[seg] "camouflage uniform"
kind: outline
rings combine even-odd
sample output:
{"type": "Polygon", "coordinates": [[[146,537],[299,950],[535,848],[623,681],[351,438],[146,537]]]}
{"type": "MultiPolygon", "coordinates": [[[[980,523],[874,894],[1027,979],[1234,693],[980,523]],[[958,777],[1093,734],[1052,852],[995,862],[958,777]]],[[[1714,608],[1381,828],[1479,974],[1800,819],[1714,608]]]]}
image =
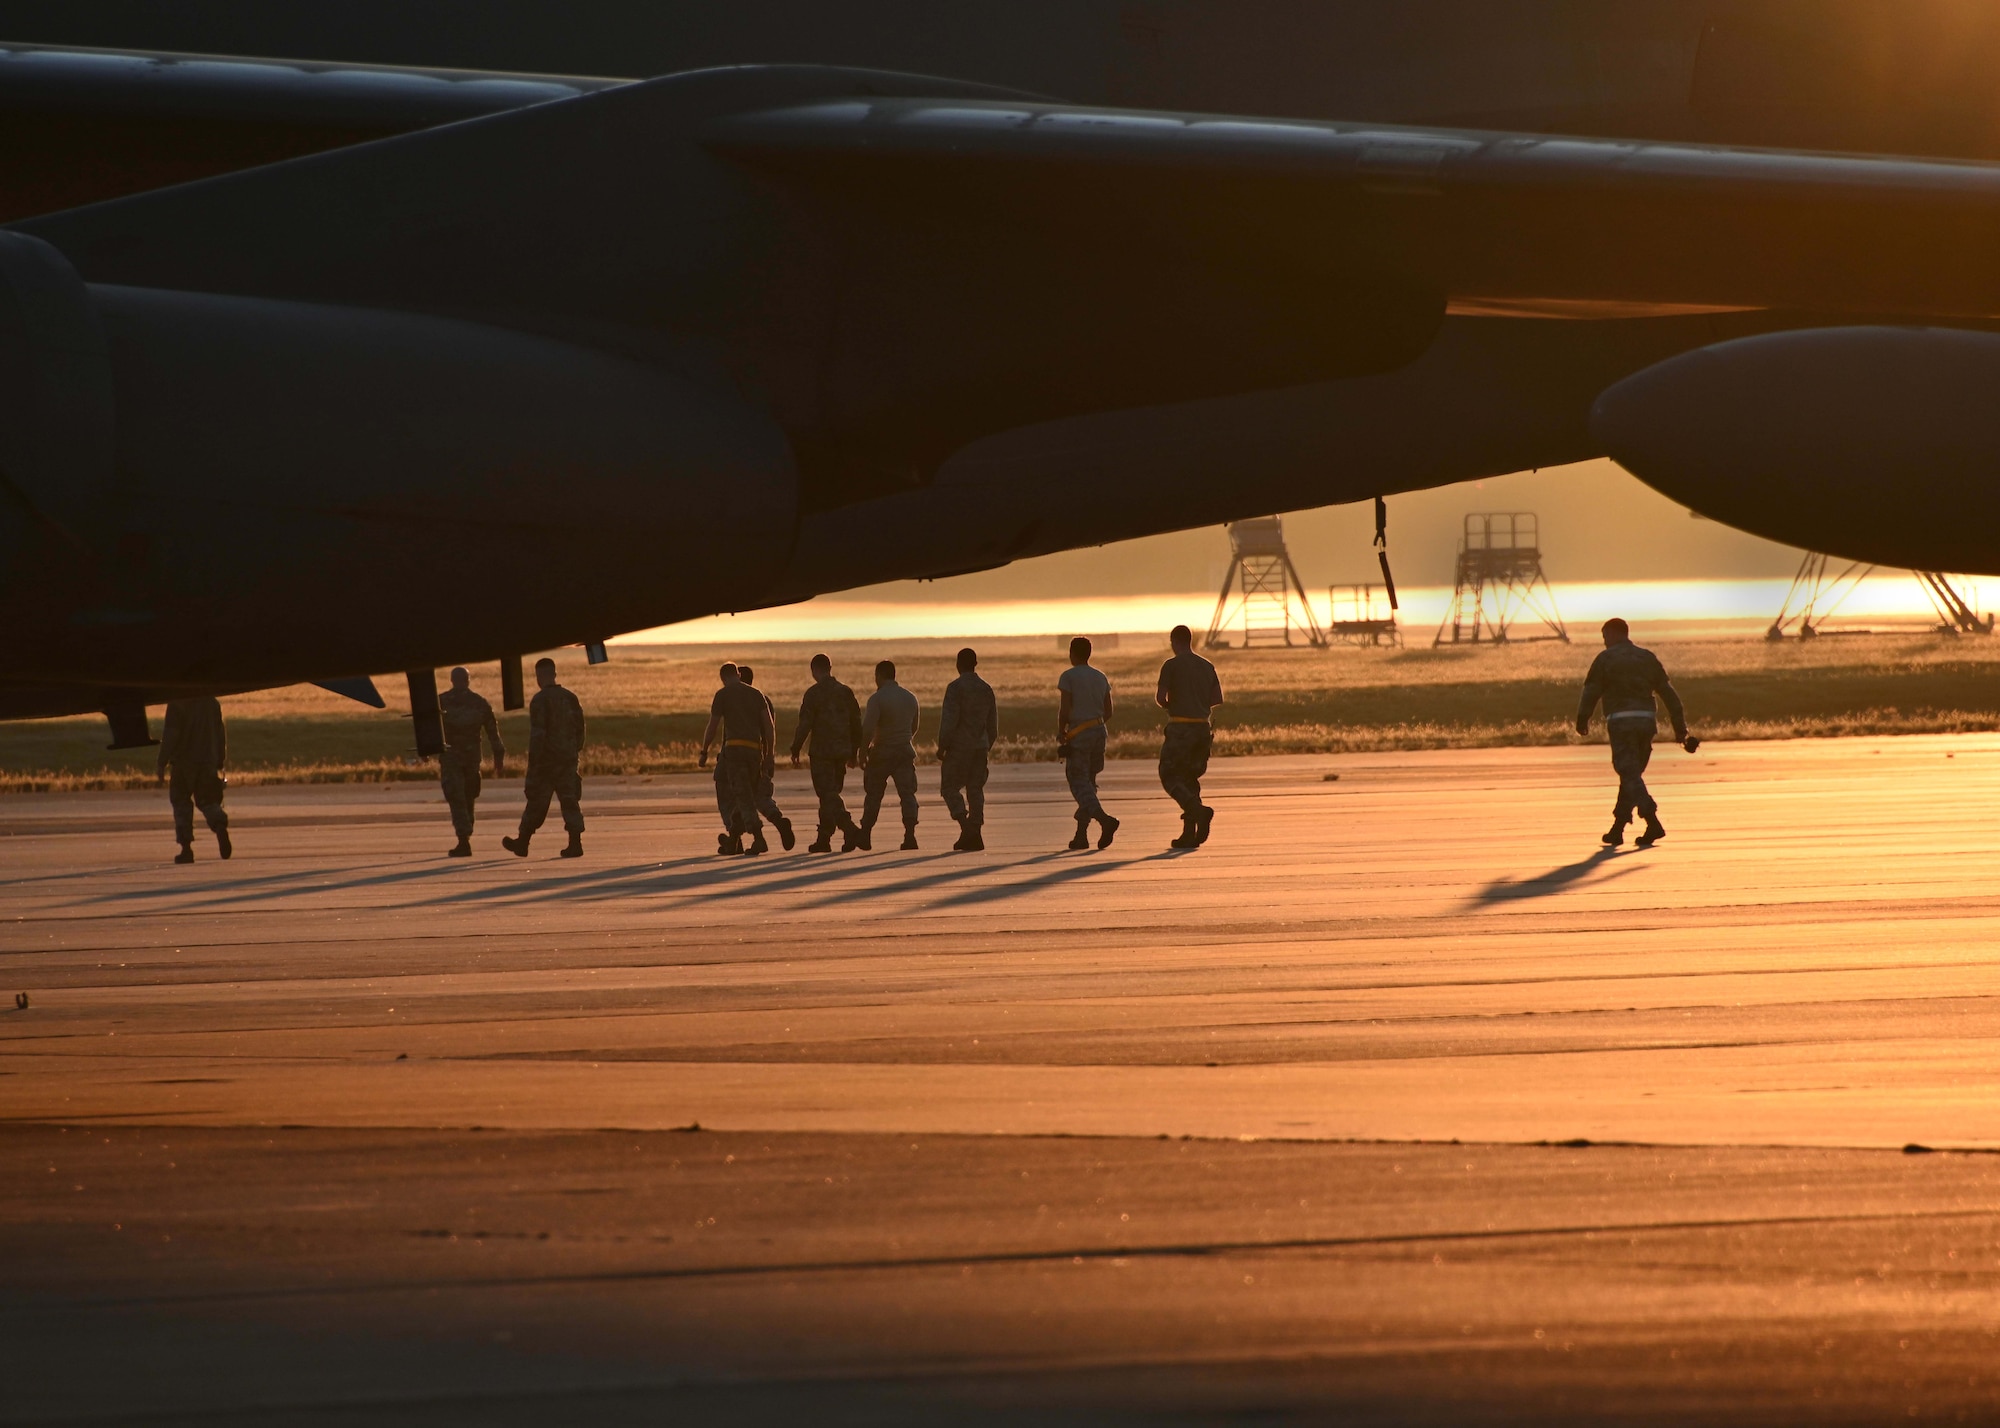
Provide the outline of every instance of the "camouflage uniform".
{"type": "Polygon", "coordinates": [[[974,672],[962,673],[945,691],[938,743],[941,772],[941,795],[952,818],[974,833],[984,827],[984,791],[989,775],[989,751],[997,739],[997,701],[991,686],[974,672]]]}
{"type": "Polygon", "coordinates": [[[711,717],[722,719],[722,745],[716,755],[715,778],[719,809],[729,836],[760,835],[759,806],[759,784],[764,771],[764,717],[770,706],[760,690],[740,683],[725,684],[712,699],[711,717]]]}
{"type": "Polygon", "coordinates": [[[483,732],[497,764],[504,756],[505,751],[490,702],[471,690],[447,689],[438,698],[446,747],[440,757],[440,783],[450,811],[454,830],[461,840],[469,839],[474,829],[474,805],[481,792],[481,737],[483,732]]]}
{"type": "Polygon", "coordinates": [[[208,826],[220,839],[227,836],[228,818],[223,806],[225,783],[221,771],[226,762],[226,737],[219,701],[209,696],[170,701],[166,707],[158,766],[169,774],[169,794],[177,841],[185,846],[193,842],[193,813],[199,807],[208,826]]]}
{"type": "Polygon", "coordinates": [[[836,828],[851,840],[858,831],[843,800],[844,781],[853,755],[863,744],[861,708],[850,687],[830,676],[809,686],[802,699],[790,753],[796,758],[810,741],[809,761],[814,790],[818,800],[818,843],[827,844],[836,828]]]}
{"type": "Polygon", "coordinates": [[[578,835],[586,828],[580,806],[581,786],[578,761],[584,740],[585,722],[579,701],[571,691],[558,684],[538,691],[529,704],[530,731],[525,782],[525,805],[519,829],[523,838],[533,834],[545,821],[552,796],[559,801],[565,831],[578,835]]]}

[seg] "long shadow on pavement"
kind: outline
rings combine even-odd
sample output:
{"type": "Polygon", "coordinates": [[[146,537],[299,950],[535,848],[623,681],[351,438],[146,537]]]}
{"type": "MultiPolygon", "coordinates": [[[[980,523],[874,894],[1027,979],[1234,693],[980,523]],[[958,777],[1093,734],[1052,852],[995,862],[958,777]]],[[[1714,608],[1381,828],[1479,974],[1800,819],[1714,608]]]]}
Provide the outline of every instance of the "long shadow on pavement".
{"type": "Polygon", "coordinates": [[[1637,865],[1593,880],[1591,875],[1620,857],[1616,849],[1602,848],[1581,861],[1553,869],[1540,875],[1518,880],[1502,878],[1489,883],[1466,902],[1469,909],[1509,902],[1555,896],[1587,882],[1594,886],[1601,886],[1640,871],[1637,865]]]}

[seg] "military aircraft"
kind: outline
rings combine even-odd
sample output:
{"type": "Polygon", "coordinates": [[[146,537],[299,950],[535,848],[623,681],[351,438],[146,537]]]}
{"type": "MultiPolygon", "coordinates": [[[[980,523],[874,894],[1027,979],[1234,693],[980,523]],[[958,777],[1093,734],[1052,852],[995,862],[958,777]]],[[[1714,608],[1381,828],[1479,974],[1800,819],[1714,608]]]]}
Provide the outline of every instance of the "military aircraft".
{"type": "Polygon", "coordinates": [[[1996,572],[2000,262],[2000,8],[1982,0],[461,0],[0,1],[0,315],[0,717],[105,711],[118,744],[145,740],[145,705],[171,695],[353,677],[481,660],[893,579],[941,576],[1140,535],[1610,454],[1701,512],[1787,542],[1902,566],[1996,572]]]}

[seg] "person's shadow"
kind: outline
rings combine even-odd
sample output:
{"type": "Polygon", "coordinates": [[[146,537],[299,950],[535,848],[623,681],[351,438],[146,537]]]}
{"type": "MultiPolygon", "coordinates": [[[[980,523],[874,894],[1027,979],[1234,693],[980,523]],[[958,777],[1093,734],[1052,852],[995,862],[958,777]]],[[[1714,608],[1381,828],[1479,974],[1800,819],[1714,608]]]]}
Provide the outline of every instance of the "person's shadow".
{"type": "MultiPolygon", "coordinates": [[[[1578,862],[1553,869],[1537,876],[1517,880],[1501,878],[1489,883],[1468,900],[1468,908],[1485,907],[1508,902],[1556,896],[1590,879],[1594,873],[1619,857],[1618,850],[1605,846],[1578,862]]],[[[1599,885],[1639,870],[1635,866],[1596,880],[1599,885]]]]}

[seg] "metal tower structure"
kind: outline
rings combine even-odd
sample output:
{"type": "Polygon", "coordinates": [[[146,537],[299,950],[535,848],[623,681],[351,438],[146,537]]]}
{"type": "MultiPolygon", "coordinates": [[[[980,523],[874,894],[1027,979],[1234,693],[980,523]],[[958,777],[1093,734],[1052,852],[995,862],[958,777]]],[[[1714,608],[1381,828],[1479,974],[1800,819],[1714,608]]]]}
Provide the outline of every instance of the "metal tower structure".
{"type": "Polygon", "coordinates": [[[1209,650],[1230,648],[1228,628],[1240,618],[1245,649],[1262,644],[1302,645],[1325,649],[1329,642],[1317,620],[1285,545],[1280,516],[1234,522],[1227,526],[1232,548],[1232,558],[1204,644],[1209,650]]]}
{"type": "MultiPolygon", "coordinates": [[[[1804,556],[1780,612],[1767,631],[1767,639],[1778,641],[1795,632],[1800,639],[1812,639],[1824,632],[1841,606],[1878,567],[1858,562],[1849,563],[1835,575],[1831,557],[1811,551],[1804,556]]],[[[1951,635],[1992,635],[1996,624],[1993,614],[1982,617],[1944,574],[1914,570],[1913,574],[1938,615],[1938,622],[1929,628],[1937,633],[1951,635]]]]}
{"type": "Polygon", "coordinates": [[[1328,628],[1330,638],[1358,645],[1401,647],[1403,643],[1394,606],[1385,608],[1377,591],[1383,587],[1367,584],[1329,588],[1330,622],[1328,628]]]}
{"type": "Polygon", "coordinates": [[[1552,640],[1570,642],[1543,568],[1537,516],[1531,513],[1479,513],[1466,515],[1457,561],[1455,588],[1451,608],[1434,641],[1434,647],[1447,643],[1501,643],[1552,640]],[[1513,632],[1514,624],[1528,617],[1541,627],[1538,633],[1521,637],[1513,632]]]}

